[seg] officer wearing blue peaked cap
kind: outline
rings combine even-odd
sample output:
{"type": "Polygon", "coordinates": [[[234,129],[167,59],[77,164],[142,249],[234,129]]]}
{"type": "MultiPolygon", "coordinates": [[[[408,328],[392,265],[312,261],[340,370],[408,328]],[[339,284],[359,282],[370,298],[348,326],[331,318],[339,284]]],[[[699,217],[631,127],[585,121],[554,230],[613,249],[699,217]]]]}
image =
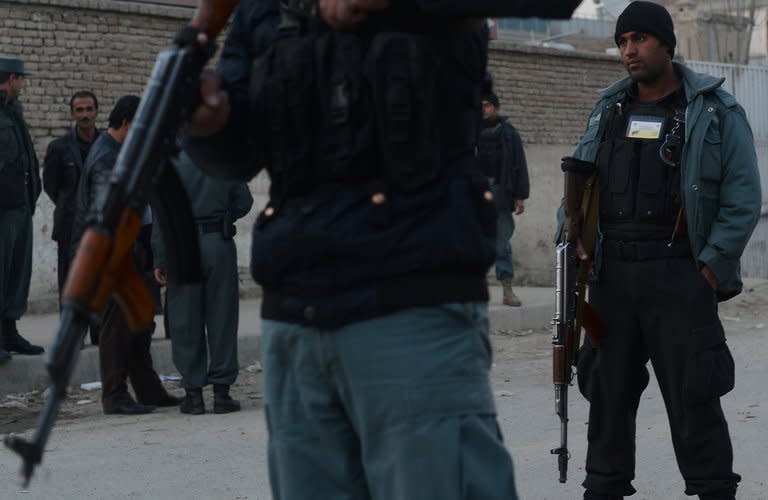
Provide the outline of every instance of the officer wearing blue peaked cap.
{"type": "Polygon", "coordinates": [[[0,56],[0,72],[4,72],[9,73],[23,75],[29,75],[25,70],[24,61],[20,59],[12,57],[0,56]]]}

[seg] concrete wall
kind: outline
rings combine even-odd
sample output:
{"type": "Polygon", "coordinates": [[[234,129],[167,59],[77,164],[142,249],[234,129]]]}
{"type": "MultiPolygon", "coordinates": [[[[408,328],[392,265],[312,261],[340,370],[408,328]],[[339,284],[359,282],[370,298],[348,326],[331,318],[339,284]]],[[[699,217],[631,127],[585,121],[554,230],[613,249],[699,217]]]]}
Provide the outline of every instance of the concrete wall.
{"type": "MultiPolygon", "coordinates": [[[[110,0],[0,0],[0,54],[12,54],[24,58],[32,75],[22,100],[41,164],[48,142],[69,128],[68,99],[75,90],[92,89],[100,99],[100,125],[104,127],[109,111],[118,97],[130,93],[140,94],[152,68],[157,52],[166,47],[176,31],[193,13],[189,8],[110,0]]],[[[491,53],[491,68],[496,77],[497,89],[506,111],[524,139],[532,181],[532,194],[526,213],[520,217],[513,241],[519,283],[548,285],[552,280],[551,237],[554,231],[554,213],[562,192],[559,158],[570,153],[582,130],[588,113],[595,99],[594,90],[621,76],[622,70],[613,57],[562,52],[547,49],[525,48],[496,43],[491,53]]],[[[46,196],[42,194],[34,221],[35,235],[34,267],[30,297],[32,306],[52,303],[56,286],[56,249],[50,238],[52,206],[46,196]]],[[[247,267],[250,244],[250,227],[258,209],[266,203],[267,176],[262,174],[250,183],[256,199],[252,213],[239,223],[236,239],[240,266],[247,267]]]]}

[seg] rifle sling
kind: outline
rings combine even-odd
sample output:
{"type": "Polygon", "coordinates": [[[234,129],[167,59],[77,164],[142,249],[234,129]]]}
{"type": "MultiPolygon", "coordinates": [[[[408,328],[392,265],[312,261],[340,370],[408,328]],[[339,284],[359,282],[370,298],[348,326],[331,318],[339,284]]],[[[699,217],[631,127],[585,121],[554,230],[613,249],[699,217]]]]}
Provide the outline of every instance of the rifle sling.
{"type": "MultiPolygon", "coordinates": [[[[574,331],[575,336],[574,349],[579,349],[581,329],[584,322],[584,312],[586,305],[586,283],[596,244],[597,236],[599,205],[599,170],[591,174],[586,183],[581,205],[581,216],[582,224],[581,239],[583,247],[589,259],[585,261],[580,261],[577,282],[577,298],[574,331]]],[[[594,348],[599,345],[599,339],[587,333],[594,348]]],[[[575,351],[571,359],[576,359],[575,351]]]]}

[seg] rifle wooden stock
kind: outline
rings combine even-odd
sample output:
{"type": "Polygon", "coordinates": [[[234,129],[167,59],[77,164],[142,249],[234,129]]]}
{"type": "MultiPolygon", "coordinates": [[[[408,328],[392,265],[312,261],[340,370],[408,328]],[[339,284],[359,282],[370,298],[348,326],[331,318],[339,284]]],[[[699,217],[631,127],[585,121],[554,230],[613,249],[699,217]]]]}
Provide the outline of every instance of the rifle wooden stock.
{"type": "Polygon", "coordinates": [[[557,384],[570,382],[569,374],[567,369],[569,365],[567,359],[566,347],[563,345],[555,345],[553,348],[553,383],[557,384]]]}
{"type": "Polygon", "coordinates": [[[565,224],[564,230],[567,241],[575,243],[581,236],[581,204],[587,178],[581,173],[566,171],[564,174],[564,202],[565,224]]]}
{"type": "Polygon", "coordinates": [[[589,340],[591,345],[596,348],[600,346],[605,335],[605,331],[602,324],[594,310],[590,305],[591,304],[585,302],[583,307],[582,318],[582,325],[589,340]]]}
{"type": "Polygon", "coordinates": [[[238,3],[238,0],[201,0],[195,13],[190,25],[205,32],[210,39],[215,38],[225,25],[238,3]]]}
{"type": "Polygon", "coordinates": [[[65,307],[73,307],[93,315],[100,314],[110,296],[114,296],[121,306],[131,331],[139,332],[148,326],[154,315],[154,302],[143,279],[135,268],[132,260],[134,243],[142,225],[140,216],[133,209],[125,209],[113,238],[97,225],[87,229],[82,239],[62,293],[62,302],[65,307]]]}

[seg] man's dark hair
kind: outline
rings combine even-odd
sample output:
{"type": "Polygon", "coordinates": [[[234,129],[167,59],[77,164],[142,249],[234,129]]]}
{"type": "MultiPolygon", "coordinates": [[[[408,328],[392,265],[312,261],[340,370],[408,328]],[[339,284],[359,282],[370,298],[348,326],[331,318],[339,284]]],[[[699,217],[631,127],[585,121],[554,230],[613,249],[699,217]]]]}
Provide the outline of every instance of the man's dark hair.
{"type": "Polygon", "coordinates": [[[13,74],[8,72],[0,71],[0,84],[3,84],[7,82],[13,74]]]}
{"type": "Polygon", "coordinates": [[[138,107],[140,100],[139,96],[128,95],[120,98],[115,105],[108,118],[108,127],[115,129],[120,128],[124,122],[131,122],[133,119],[138,107]]]}
{"type": "Polygon", "coordinates": [[[81,90],[73,94],[70,100],[70,109],[74,108],[73,107],[74,100],[80,98],[91,98],[93,101],[97,111],[99,106],[98,101],[95,95],[90,91],[85,90],[81,90]]]}

